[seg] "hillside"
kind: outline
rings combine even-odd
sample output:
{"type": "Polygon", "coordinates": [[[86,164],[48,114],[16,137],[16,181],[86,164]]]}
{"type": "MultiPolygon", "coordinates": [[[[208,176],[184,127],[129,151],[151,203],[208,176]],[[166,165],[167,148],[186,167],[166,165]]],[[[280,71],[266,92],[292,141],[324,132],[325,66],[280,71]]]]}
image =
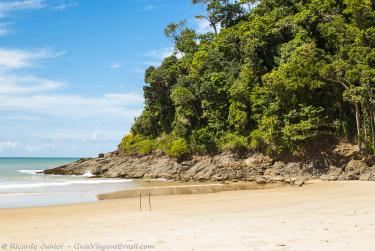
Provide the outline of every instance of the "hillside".
{"type": "Polygon", "coordinates": [[[193,0],[193,4],[202,4],[208,11],[197,18],[207,20],[213,31],[201,35],[186,26],[186,22],[171,23],[164,32],[174,43],[175,53],[165,59],[160,67],[151,67],[146,71],[144,91],[145,105],[143,113],[135,120],[130,134],[126,135],[119,146],[120,151],[130,154],[148,154],[157,150],[179,159],[194,155],[216,154],[227,150],[240,155],[252,150],[274,156],[286,155],[303,156],[342,139],[359,145],[362,152],[374,153],[375,137],[374,123],[375,51],[375,22],[374,1],[340,0],[289,0],[285,1],[267,0],[254,1],[202,0],[193,0]]]}

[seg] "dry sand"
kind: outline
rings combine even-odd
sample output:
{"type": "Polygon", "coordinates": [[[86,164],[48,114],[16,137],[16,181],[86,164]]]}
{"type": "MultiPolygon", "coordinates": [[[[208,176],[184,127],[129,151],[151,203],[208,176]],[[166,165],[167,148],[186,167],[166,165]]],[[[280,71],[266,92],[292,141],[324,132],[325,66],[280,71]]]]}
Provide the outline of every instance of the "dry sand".
{"type": "MultiPolygon", "coordinates": [[[[375,183],[367,182],[313,182],[313,184],[302,187],[286,187],[271,189],[247,191],[235,191],[206,194],[159,196],[152,198],[152,212],[144,211],[139,213],[139,198],[133,198],[76,205],[21,209],[0,209],[0,250],[42,250],[44,244],[62,244],[55,248],[43,250],[104,250],[106,245],[116,245],[117,243],[143,245],[153,245],[153,248],[137,250],[170,250],[174,251],[195,250],[332,250],[375,250],[375,183]],[[94,249],[96,244],[103,245],[103,249],[94,249]]],[[[135,250],[128,246],[118,249],[114,246],[108,246],[108,250],[135,250]]],[[[148,201],[144,200],[143,209],[148,209],[148,201]]]]}

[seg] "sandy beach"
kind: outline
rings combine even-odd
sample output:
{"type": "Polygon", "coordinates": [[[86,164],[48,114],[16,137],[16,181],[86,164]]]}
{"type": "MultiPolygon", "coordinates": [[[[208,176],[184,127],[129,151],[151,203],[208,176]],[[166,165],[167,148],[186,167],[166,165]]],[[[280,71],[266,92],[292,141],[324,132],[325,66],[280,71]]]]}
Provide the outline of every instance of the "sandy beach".
{"type": "Polygon", "coordinates": [[[242,191],[234,191],[206,194],[159,196],[152,197],[152,212],[148,211],[148,200],[143,200],[143,211],[139,213],[139,198],[111,200],[75,205],[17,209],[0,209],[0,250],[120,250],[154,250],[363,250],[374,250],[375,242],[375,183],[367,182],[317,182],[301,187],[285,187],[270,189],[242,191]]]}

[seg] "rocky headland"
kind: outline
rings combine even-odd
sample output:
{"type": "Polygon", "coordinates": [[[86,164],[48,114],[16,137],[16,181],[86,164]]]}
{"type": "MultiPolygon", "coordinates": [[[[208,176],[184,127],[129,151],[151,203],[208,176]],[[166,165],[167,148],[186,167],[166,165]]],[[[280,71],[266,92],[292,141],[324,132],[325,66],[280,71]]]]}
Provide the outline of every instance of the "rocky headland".
{"type": "Polygon", "coordinates": [[[258,153],[253,153],[240,157],[231,153],[224,153],[213,156],[194,156],[187,160],[179,161],[157,151],[148,155],[126,155],[118,151],[100,155],[96,158],[85,158],[66,165],[44,171],[44,174],[73,175],[82,175],[89,172],[98,177],[137,179],[151,179],[162,178],[179,181],[254,181],[258,183],[267,183],[282,182],[291,184],[302,185],[307,179],[319,179],[327,181],[344,180],[354,180],[375,181],[375,163],[373,158],[361,154],[356,146],[345,143],[339,143],[329,151],[321,152],[305,160],[281,159],[274,158],[258,153]]]}

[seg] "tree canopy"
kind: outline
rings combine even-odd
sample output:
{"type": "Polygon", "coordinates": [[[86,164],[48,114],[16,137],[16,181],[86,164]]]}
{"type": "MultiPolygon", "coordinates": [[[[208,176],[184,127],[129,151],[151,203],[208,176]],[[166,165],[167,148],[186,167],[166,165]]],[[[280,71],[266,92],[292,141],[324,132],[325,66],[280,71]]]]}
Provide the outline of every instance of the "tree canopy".
{"type": "Polygon", "coordinates": [[[169,25],[164,33],[174,41],[175,53],[165,59],[160,67],[151,67],[146,71],[144,92],[145,107],[141,116],[137,118],[132,128],[132,134],[147,140],[154,139],[156,148],[167,139],[173,141],[175,150],[178,142],[183,142],[184,153],[204,154],[225,150],[240,151],[252,149],[272,154],[291,153],[301,154],[312,144],[326,137],[341,138],[357,142],[363,150],[374,152],[375,146],[375,0],[243,0],[239,1],[217,0],[192,0],[193,4],[200,4],[206,7],[207,13],[196,17],[207,19],[214,32],[199,34],[191,28],[185,28],[185,22],[169,25]]]}

